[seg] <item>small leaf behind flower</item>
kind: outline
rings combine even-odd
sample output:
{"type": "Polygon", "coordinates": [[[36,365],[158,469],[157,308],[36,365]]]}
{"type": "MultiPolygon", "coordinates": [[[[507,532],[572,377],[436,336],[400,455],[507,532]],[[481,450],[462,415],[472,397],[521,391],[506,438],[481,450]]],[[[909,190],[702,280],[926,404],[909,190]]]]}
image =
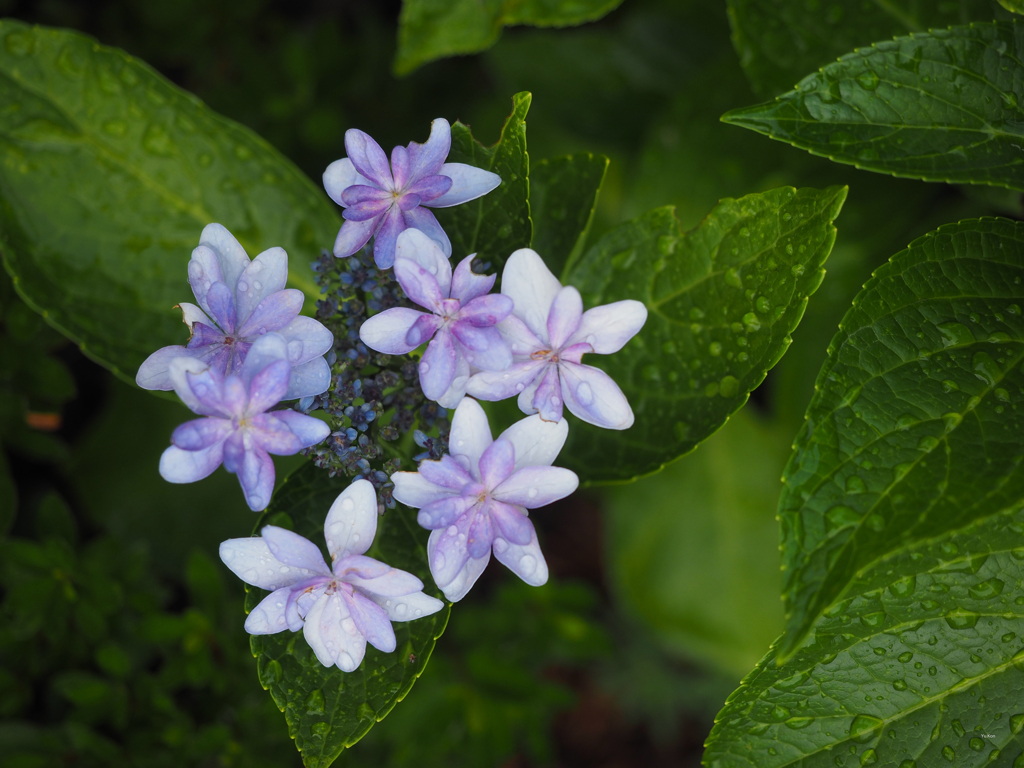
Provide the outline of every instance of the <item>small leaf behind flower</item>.
{"type": "MultiPolygon", "coordinates": [[[[406,696],[426,666],[436,642],[448,622],[450,604],[438,613],[412,621],[393,623],[398,647],[393,653],[383,653],[368,645],[363,663],[352,673],[322,666],[299,631],[251,637],[251,648],[256,658],[260,682],[284,713],[290,733],[308,768],[326,768],[347,748],[359,741],[374,724],[382,719],[406,696]]],[[[323,543],[323,524],[332,503],[350,482],[345,478],[330,478],[327,472],[308,462],[289,476],[257,523],[255,534],[267,523],[288,528],[314,542],[323,543]]],[[[418,576],[424,583],[426,592],[440,598],[428,571],[425,546],[428,533],[416,524],[414,513],[400,504],[379,518],[376,538],[366,555],[418,576]]],[[[269,593],[251,586],[247,588],[246,613],[269,593]]]]}
{"type": "Polygon", "coordinates": [[[635,413],[636,423],[623,433],[605,430],[572,420],[569,442],[559,463],[576,471],[584,482],[625,481],[652,472],[693,449],[725,423],[783,355],[810,296],[820,285],[836,233],[833,223],[846,197],[846,187],[831,187],[825,190],[782,188],[733,200],[722,200],[696,230],[683,234],[672,208],[656,209],[603,235],[571,268],[567,281],[581,290],[586,308],[625,299],[643,300],[650,313],[645,327],[622,350],[610,356],[588,355],[583,363],[603,368],[621,386],[635,413]]]}

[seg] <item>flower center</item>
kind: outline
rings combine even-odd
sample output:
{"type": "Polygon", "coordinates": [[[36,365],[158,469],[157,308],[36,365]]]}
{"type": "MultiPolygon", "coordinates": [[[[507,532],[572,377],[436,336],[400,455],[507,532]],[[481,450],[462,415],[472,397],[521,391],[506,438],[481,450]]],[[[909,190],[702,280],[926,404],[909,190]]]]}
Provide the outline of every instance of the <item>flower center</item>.
{"type": "Polygon", "coordinates": [[[531,353],[531,358],[535,360],[547,360],[553,363],[558,363],[559,359],[558,352],[550,349],[540,349],[531,353]]]}

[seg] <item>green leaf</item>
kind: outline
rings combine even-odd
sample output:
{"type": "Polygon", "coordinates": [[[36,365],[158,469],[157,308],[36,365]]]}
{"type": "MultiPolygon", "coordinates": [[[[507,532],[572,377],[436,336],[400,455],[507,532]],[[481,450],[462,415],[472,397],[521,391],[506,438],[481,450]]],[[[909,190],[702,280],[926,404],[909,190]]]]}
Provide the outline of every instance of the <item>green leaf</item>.
{"type": "Polygon", "coordinates": [[[539,253],[554,274],[562,275],[583,251],[592,220],[598,196],[609,162],[604,156],[581,153],[576,155],[539,161],[531,170],[529,181],[530,210],[533,227],[531,248],[539,253]]]}
{"type": "Polygon", "coordinates": [[[618,598],[651,628],[663,645],[692,659],[712,664],[736,680],[753,666],[782,629],[782,614],[774,501],[788,453],[788,436],[785,426],[765,422],[749,409],[744,409],[696,451],[665,468],[662,472],[629,485],[609,488],[604,495],[606,530],[605,541],[611,584],[618,598]]]}
{"type": "Polygon", "coordinates": [[[953,0],[949,2],[920,2],[916,0],[888,0],[866,3],[861,0],[832,0],[826,3],[808,3],[803,0],[728,0],[728,12],[733,31],[733,42],[741,63],[756,91],[765,97],[788,90],[805,74],[831,63],[838,57],[857,47],[898,35],[977,20],[986,21],[992,18],[993,5],[987,0],[953,0]]]}
{"type": "Polygon", "coordinates": [[[994,22],[934,31],[875,44],[848,55],[802,80],[795,89],[768,103],[729,112],[721,120],[745,127],[833,160],[869,170],[925,180],[985,184],[1024,190],[1024,160],[1020,150],[1024,129],[1024,23],[994,22]]]}
{"type": "Polygon", "coordinates": [[[1020,0],[998,0],[998,1],[1002,7],[1012,12],[1020,14],[1024,14],[1024,1],[1020,0]]]}
{"type": "Polygon", "coordinates": [[[623,481],[656,471],[666,463],[690,451],[725,423],[784,353],[809,298],[824,278],[823,264],[833,245],[836,231],[832,223],[846,198],[846,187],[832,187],[825,190],[782,188],[733,200],[722,200],[696,230],[683,234],[671,208],[656,209],[603,235],[573,266],[567,281],[580,289],[587,307],[627,299],[644,301],[650,316],[639,335],[613,356],[588,356],[585,363],[602,367],[621,387],[635,412],[635,425],[620,434],[574,421],[563,460],[586,481],[623,481]]]}
{"type": "MultiPolygon", "coordinates": [[[[812,637],[781,666],[777,647],[771,650],[728,699],[707,742],[703,764],[709,768],[822,768],[870,766],[933,768],[950,764],[967,768],[1020,765],[1024,714],[1021,678],[1024,671],[1024,600],[1018,587],[1024,576],[1024,515],[1018,498],[1013,509],[1001,511],[932,539],[916,539],[855,578],[845,599],[816,622],[812,637]]],[[[1006,410],[1024,405],[1018,386],[1006,410]]],[[[1013,450],[1020,454],[1022,445],[1018,430],[1013,450]]]]}
{"type": "MultiPolygon", "coordinates": [[[[321,665],[299,631],[251,637],[251,648],[257,660],[260,681],[286,716],[289,731],[307,767],[327,768],[345,748],[354,744],[405,697],[423,671],[448,620],[450,604],[439,613],[413,621],[394,624],[398,650],[385,654],[368,645],[362,665],[353,674],[321,665]]],[[[331,504],[349,482],[306,463],[285,481],[256,525],[257,532],[265,523],[287,527],[319,544],[323,541],[323,524],[331,504]]],[[[366,554],[419,577],[426,584],[431,584],[425,548],[427,533],[415,523],[415,513],[400,505],[381,516],[374,542],[366,554]]],[[[247,586],[246,611],[250,611],[268,592],[247,586]]],[[[439,597],[438,591],[425,590],[439,597]]]]}
{"type": "Polygon", "coordinates": [[[4,451],[0,447],[0,536],[6,535],[13,525],[16,516],[17,502],[17,488],[11,475],[9,465],[4,451]]]}
{"type": "Polygon", "coordinates": [[[461,162],[498,174],[503,181],[498,188],[480,198],[458,206],[434,210],[438,220],[451,240],[454,263],[475,252],[482,262],[490,262],[492,269],[487,271],[500,270],[508,256],[516,249],[529,246],[532,238],[529,198],[529,160],[526,144],[526,117],[533,97],[525,92],[513,96],[513,110],[503,127],[499,141],[491,147],[485,147],[473,137],[469,127],[457,121],[452,127],[452,145],[447,162],[461,162]]]}
{"type": "Polygon", "coordinates": [[[318,293],[308,263],[333,241],[341,222],[332,204],[295,167],[251,131],[216,114],[133,57],[74,32],[41,28],[7,20],[0,23],[0,157],[0,242],[6,267],[26,301],[96,360],[130,382],[143,359],[160,346],[185,342],[188,334],[174,305],[190,299],[185,267],[205,225],[217,221],[231,230],[252,255],[276,244],[290,252],[291,284],[313,297],[318,293]]]}
{"type": "Polygon", "coordinates": [[[1022,389],[1024,276],[1024,225],[1001,219],[979,219],[948,225],[915,241],[880,268],[857,296],[832,342],[785,475],[779,510],[782,532],[787,632],[780,651],[783,657],[797,648],[818,616],[844,594],[857,574],[883,556],[903,556],[910,547],[1024,502],[1024,474],[1018,470],[1024,456],[1018,403],[1022,389]]]}
{"type": "Polygon", "coordinates": [[[620,5],[622,0],[404,0],[399,19],[398,46],[394,67],[395,74],[404,75],[433,60],[454,55],[475,53],[485,50],[498,41],[503,26],[525,24],[541,27],[561,27],[574,26],[599,19],[620,5]]]}

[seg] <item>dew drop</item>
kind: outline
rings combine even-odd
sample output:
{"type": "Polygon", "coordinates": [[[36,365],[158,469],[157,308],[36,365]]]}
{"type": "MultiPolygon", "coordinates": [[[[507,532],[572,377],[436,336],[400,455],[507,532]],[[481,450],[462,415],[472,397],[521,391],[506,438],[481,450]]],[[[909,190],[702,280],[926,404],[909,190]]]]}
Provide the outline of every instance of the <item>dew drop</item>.
{"type": "Polygon", "coordinates": [[[525,555],[520,559],[519,564],[520,570],[523,575],[528,576],[532,575],[536,569],[537,565],[537,562],[535,558],[529,555],[525,555]]]}
{"type": "Polygon", "coordinates": [[[248,284],[245,282],[239,282],[237,288],[238,286],[238,290],[242,293],[246,293],[248,290],[248,284]]]}
{"type": "Polygon", "coordinates": [[[495,538],[492,545],[495,553],[500,554],[504,553],[509,547],[508,543],[505,539],[501,538],[495,538]]]}
{"type": "Polygon", "coordinates": [[[579,384],[576,390],[576,395],[579,402],[585,406],[590,405],[594,400],[592,388],[586,381],[579,384]]]}

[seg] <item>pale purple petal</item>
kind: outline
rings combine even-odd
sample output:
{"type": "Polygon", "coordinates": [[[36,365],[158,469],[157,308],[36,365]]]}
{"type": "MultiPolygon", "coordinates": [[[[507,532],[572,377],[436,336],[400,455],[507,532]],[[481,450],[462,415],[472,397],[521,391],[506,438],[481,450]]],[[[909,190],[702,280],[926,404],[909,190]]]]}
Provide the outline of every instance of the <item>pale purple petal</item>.
{"type": "Polygon", "coordinates": [[[441,328],[427,346],[427,348],[419,365],[419,374],[421,387],[425,396],[431,400],[435,400],[444,394],[451,384],[455,376],[458,360],[458,354],[452,334],[447,329],[441,328]]]}
{"type": "Polygon", "coordinates": [[[254,441],[269,453],[276,455],[293,455],[305,448],[318,444],[330,435],[330,427],[319,419],[290,410],[281,410],[270,413],[263,413],[250,417],[249,431],[254,441]]]}
{"type": "Polygon", "coordinates": [[[562,288],[558,280],[550,271],[537,253],[529,249],[521,249],[514,252],[504,266],[501,293],[512,298],[515,306],[513,314],[525,323],[531,332],[543,343],[548,344],[547,321],[554,300],[562,288]]]}
{"type": "MultiPolygon", "coordinates": [[[[419,473],[426,481],[439,488],[447,489],[453,492],[460,492],[466,484],[474,482],[476,475],[467,470],[454,454],[443,456],[440,460],[423,460],[419,466],[419,473]]],[[[454,447],[457,443],[452,436],[449,444],[454,447]]],[[[454,428],[451,434],[454,435],[454,428]]]]}
{"type": "Polygon", "coordinates": [[[407,229],[400,234],[396,243],[396,258],[403,258],[408,259],[416,263],[434,277],[438,285],[442,298],[449,298],[450,294],[452,278],[452,271],[447,255],[432,238],[418,229],[407,229]]]}
{"type": "Polygon", "coordinates": [[[645,304],[634,300],[625,300],[606,305],[595,307],[583,313],[580,326],[569,340],[569,344],[588,343],[596,354],[611,354],[617,352],[634,336],[641,330],[647,318],[648,312],[645,304]]]}
{"type": "Polygon", "coordinates": [[[387,564],[373,558],[362,555],[348,555],[334,561],[332,570],[340,580],[348,582],[350,578],[373,579],[387,574],[392,568],[387,564]]]}
{"type": "Polygon", "coordinates": [[[548,581],[548,568],[542,553],[535,532],[529,544],[523,545],[517,545],[499,537],[494,540],[493,550],[495,557],[526,583],[532,586],[541,586],[548,581]]]}
{"type": "Polygon", "coordinates": [[[406,189],[405,196],[411,196],[415,195],[417,199],[417,204],[428,202],[442,196],[450,190],[453,182],[449,177],[438,175],[421,177],[406,189]]]}
{"type": "MultiPolygon", "coordinates": [[[[486,567],[490,559],[490,550],[482,558],[476,559],[466,557],[461,568],[452,575],[447,583],[438,582],[435,575],[435,582],[449,601],[456,602],[462,599],[470,590],[486,567]]],[[[448,534],[443,531],[433,531],[428,540],[428,558],[436,551],[437,541],[448,534]]]]}
{"type": "Polygon", "coordinates": [[[216,256],[222,281],[230,287],[234,286],[242,273],[250,262],[248,255],[235,237],[222,225],[215,223],[206,226],[200,236],[200,247],[204,246],[212,250],[216,256]]]}
{"type": "Polygon", "coordinates": [[[535,391],[531,404],[533,410],[539,413],[544,420],[556,422],[562,418],[563,405],[562,392],[559,377],[559,365],[548,365],[543,378],[535,391]]]}
{"type": "Polygon", "coordinates": [[[323,393],[329,388],[331,379],[330,367],[323,357],[319,356],[292,368],[287,391],[282,399],[287,400],[309,397],[323,393]]]}
{"type": "Polygon", "coordinates": [[[372,137],[359,129],[348,129],[345,135],[345,146],[348,158],[352,163],[358,173],[370,180],[371,183],[383,189],[393,189],[393,180],[386,154],[372,137]]]}
{"type": "Polygon", "coordinates": [[[384,565],[384,573],[370,577],[363,576],[356,574],[345,576],[338,574],[346,582],[366,593],[388,597],[400,596],[423,590],[423,584],[417,577],[407,572],[384,565]]]}
{"type": "Polygon", "coordinates": [[[525,467],[536,466],[550,466],[557,457],[568,436],[568,423],[564,418],[558,422],[543,421],[538,414],[517,421],[499,436],[511,442],[515,448],[515,470],[518,471],[525,467]]]}
{"type": "Polygon", "coordinates": [[[432,577],[439,588],[443,591],[459,574],[469,557],[466,547],[465,538],[470,522],[471,516],[467,515],[446,529],[432,532],[428,540],[428,563],[432,577]]]}
{"type": "Polygon", "coordinates": [[[179,357],[184,357],[200,359],[206,354],[206,349],[190,349],[186,347],[174,345],[162,348],[150,355],[139,368],[136,378],[136,382],[139,387],[149,390],[172,390],[174,386],[170,376],[169,367],[172,360],[179,357]]]}
{"type": "Polygon", "coordinates": [[[203,393],[205,399],[210,390],[218,391],[221,386],[222,379],[219,373],[213,372],[208,364],[198,359],[187,357],[173,357],[170,362],[168,368],[168,375],[173,389],[186,406],[195,413],[202,415],[226,415],[220,408],[217,402],[213,408],[206,407],[192,390],[188,378],[188,374],[205,374],[201,380],[205,386],[203,393]]]}
{"type": "Polygon", "coordinates": [[[408,308],[397,307],[380,312],[364,322],[359,331],[360,339],[371,349],[384,354],[406,354],[416,348],[419,344],[408,344],[407,339],[410,330],[421,317],[434,317],[408,308]]]}
{"type": "Polygon", "coordinates": [[[414,261],[404,258],[396,258],[394,265],[394,271],[395,277],[411,301],[435,313],[440,312],[442,308],[442,303],[446,297],[443,293],[435,276],[414,261]]]}
{"type": "Polygon", "coordinates": [[[385,597],[367,593],[367,597],[375,602],[383,608],[392,622],[401,621],[408,621],[434,614],[444,608],[444,603],[436,598],[427,595],[420,591],[398,597],[385,597]]]}
{"type": "Polygon", "coordinates": [[[449,452],[464,468],[468,466],[468,471],[473,479],[479,480],[479,462],[485,450],[493,441],[487,417],[479,403],[470,398],[465,398],[457,407],[452,418],[449,442],[449,452]]]}
{"type": "Polygon", "coordinates": [[[283,587],[288,587],[318,576],[322,578],[322,574],[302,568],[287,566],[275,558],[266,542],[260,537],[246,537],[226,540],[220,544],[219,551],[220,558],[228,568],[246,583],[266,590],[273,591],[283,587]]]}
{"type": "Polygon", "coordinates": [[[536,379],[543,376],[544,368],[550,364],[543,360],[528,360],[524,362],[514,364],[503,370],[492,372],[485,372],[474,374],[470,379],[467,386],[467,391],[471,396],[488,401],[498,401],[516,396],[524,391],[536,379]]]}
{"type": "Polygon", "coordinates": [[[490,509],[492,520],[496,530],[494,534],[512,544],[526,545],[535,537],[535,530],[532,523],[524,513],[509,504],[493,501],[490,509]]]}
{"type": "Polygon", "coordinates": [[[193,250],[187,269],[188,279],[198,304],[208,312],[207,293],[214,284],[219,282],[223,283],[226,279],[222,272],[217,253],[210,247],[202,244],[193,250]]]}
{"type": "Polygon", "coordinates": [[[231,421],[223,418],[207,417],[186,422],[178,426],[172,434],[171,441],[173,445],[186,451],[201,451],[225,439],[234,429],[231,421]]]}
{"type": "Polygon", "coordinates": [[[295,633],[303,628],[305,618],[313,606],[327,590],[331,579],[325,576],[319,576],[294,583],[285,610],[285,616],[288,628],[295,633]]]}
{"type": "Polygon", "coordinates": [[[273,332],[269,332],[256,338],[248,352],[239,373],[246,387],[250,387],[254,377],[261,371],[276,362],[288,360],[287,343],[283,336],[273,332]]]}
{"type": "Polygon", "coordinates": [[[374,233],[374,246],[373,250],[375,264],[382,269],[390,268],[394,264],[396,240],[406,226],[404,215],[397,206],[393,206],[387,213],[382,215],[379,226],[374,233]]]}
{"type": "Polygon", "coordinates": [[[410,143],[407,150],[409,163],[409,169],[408,178],[413,180],[437,174],[443,166],[444,161],[450,152],[451,138],[450,124],[443,118],[435,118],[431,124],[431,132],[426,144],[410,143]]]}
{"type": "Polygon", "coordinates": [[[234,333],[237,321],[237,315],[235,303],[231,290],[223,283],[215,281],[210,288],[206,296],[207,307],[211,316],[219,328],[228,334],[234,333]]]}
{"type": "Polygon", "coordinates": [[[376,493],[371,483],[363,478],[352,483],[339,495],[330,508],[324,524],[324,533],[327,546],[333,560],[365,553],[372,543],[376,532],[378,514],[376,493]]]}
{"type": "Polygon", "coordinates": [[[219,442],[204,450],[198,451],[188,451],[172,446],[166,449],[161,456],[159,464],[159,472],[162,478],[169,482],[178,484],[195,482],[209,476],[222,463],[223,455],[223,442],[219,442]]]}
{"type": "Polygon", "coordinates": [[[333,248],[334,256],[340,258],[351,256],[363,248],[373,235],[379,223],[375,218],[365,221],[345,221],[340,229],[333,248]]]}
{"type": "Polygon", "coordinates": [[[457,496],[449,496],[431,502],[423,506],[417,515],[417,521],[420,526],[429,530],[434,530],[446,527],[452,524],[460,517],[472,508],[478,501],[477,497],[457,496]]]}
{"type": "Polygon", "coordinates": [[[396,189],[403,189],[409,180],[411,168],[411,162],[408,151],[405,147],[398,145],[393,148],[391,155],[391,169],[393,177],[393,181],[396,189]]]}
{"type": "Polygon", "coordinates": [[[268,525],[261,528],[261,536],[266,543],[272,555],[279,561],[290,568],[304,569],[314,574],[321,574],[329,576],[331,572],[324,561],[322,554],[317,546],[301,535],[277,526],[268,525]]]}
{"type": "MultiPolygon", "coordinates": [[[[225,345],[226,335],[215,325],[208,325],[202,322],[195,322],[191,328],[192,334],[188,342],[188,348],[201,354],[192,355],[199,359],[203,359],[213,364],[211,358],[218,356],[209,354],[213,345],[225,345]]],[[[225,350],[225,354],[231,355],[231,350],[225,350]]]]}
{"type": "Polygon", "coordinates": [[[358,173],[353,164],[347,157],[331,163],[323,174],[323,182],[326,192],[338,205],[346,206],[341,197],[346,189],[354,185],[369,186],[373,183],[358,173]]]}
{"type": "Polygon", "coordinates": [[[462,304],[459,314],[459,319],[478,327],[485,327],[494,326],[509,316],[513,310],[513,302],[509,297],[501,294],[480,296],[462,304]]]}
{"type": "Polygon", "coordinates": [[[396,639],[393,629],[385,611],[370,599],[360,593],[356,592],[351,595],[342,592],[343,598],[347,603],[351,619],[353,620],[359,633],[373,646],[384,652],[393,652],[396,647],[396,639]]]}
{"type": "Polygon", "coordinates": [[[436,401],[442,408],[449,409],[454,409],[459,405],[465,396],[471,370],[470,365],[466,358],[463,354],[459,354],[454,377],[448,390],[440,397],[436,401]]]}
{"type": "Polygon", "coordinates": [[[289,629],[285,611],[291,592],[291,587],[284,587],[273,592],[262,600],[249,614],[244,625],[245,631],[250,634],[260,635],[273,634],[289,629]]]}
{"type": "Polygon", "coordinates": [[[406,334],[405,340],[408,345],[414,348],[431,339],[442,321],[438,316],[424,313],[420,315],[406,334]]]}
{"type": "Polygon", "coordinates": [[[480,275],[473,272],[472,265],[475,253],[461,260],[455,268],[450,293],[451,297],[459,300],[464,308],[473,300],[489,293],[496,280],[497,275],[480,275]]]}
{"type": "Polygon", "coordinates": [[[397,203],[398,207],[402,212],[406,212],[415,208],[420,205],[421,199],[419,195],[411,192],[403,195],[397,199],[397,203]]]}
{"type": "Polygon", "coordinates": [[[342,206],[353,206],[370,201],[377,201],[386,200],[390,203],[394,198],[393,193],[375,186],[363,185],[353,185],[344,189],[340,197],[342,206]]]}
{"type": "Polygon", "coordinates": [[[553,349],[560,349],[570,337],[578,328],[582,315],[582,298],[578,290],[572,286],[565,286],[560,290],[552,304],[546,323],[549,341],[553,349]]]}
{"type": "Polygon", "coordinates": [[[548,345],[529,329],[525,323],[513,314],[500,321],[497,327],[508,343],[510,349],[517,360],[521,361],[529,358],[534,352],[548,350],[548,345]]]}
{"type": "Polygon", "coordinates": [[[424,207],[416,207],[402,214],[407,227],[420,231],[427,235],[431,240],[437,244],[447,259],[452,255],[452,248],[450,240],[433,214],[424,207]]]}
{"type": "Polygon", "coordinates": [[[303,629],[305,639],[323,666],[331,666],[335,664],[345,672],[352,672],[359,666],[365,654],[366,641],[349,615],[349,609],[341,595],[337,593],[322,595],[309,610],[303,629]]]}
{"type": "Polygon", "coordinates": [[[297,316],[281,329],[267,328],[271,331],[276,330],[286,341],[289,361],[293,365],[293,369],[308,362],[324,355],[332,348],[334,340],[333,334],[320,322],[310,317],[297,316]],[[302,343],[301,354],[296,357],[293,353],[295,341],[302,343]]]}
{"type": "Polygon", "coordinates": [[[458,492],[451,489],[440,487],[428,481],[418,472],[395,472],[390,478],[394,485],[392,495],[399,502],[413,508],[420,508],[438,500],[449,497],[458,492]]]}
{"type": "Polygon", "coordinates": [[[618,430],[628,429],[634,423],[634,415],[625,396],[619,387],[604,371],[590,366],[564,362],[559,365],[561,376],[561,393],[570,412],[585,422],[604,428],[618,430]]]}
{"type": "MultiPolygon", "coordinates": [[[[258,446],[253,446],[245,450],[236,473],[249,507],[254,511],[262,511],[269,503],[274,488],[275,474],[274,464],[268,453],[258,446]]],[[[224,444],[226,450],[230,445],[230,440],[224,444]]]]}
{"type": "Polygon", "coordinates": [[[247,397],[239,379],[234,376],[228,376],[221,383],[213,369],[209,369],[195,374],[189,372],[184,375],[191,390],[204,409],[213,412],[217,416],[224,416],[229,418],[241,415],[247,401],[247,397]]]}
{"type": "Polygon", "coordinates": [[[453,184],[450,190],[442,196],[426,204],[432,207],[441,208],[454,206],[481,197],[501,185],[501,177],[491,172],[461,163],[445,163],[437,173],[452,178],[453,184]]]}
{"type": "Polygon", "coordinates": [[[344,210],[343,217],[346,221],[361,222],[374,220],[383,215],[393,207],[394,203],[394,198],[389,195],[386,199],[368,200],[352,205],[344,210]]]}
{"type": "Polygon", "coordinates": [[[510,441],[499,438],[486,448],[481,457],[479,463],[481,481],[488,490],[493,489],[505,480],[513,471],[515,463],[515,447],[510,441]]]}
{"type": "Polygon", "coordinates": [[[249,385],[249,396],[248,405],[245,412],[250,416],[263,413],[281,401],[287,391],[291,370],[290,364],[285,360],[278,360],[269,364],[253,376],[249,385]]]}
{"type": "MultiPolygon", "coordinates": [[[[264,300],[274,294],[285,290],[288,276],[288,257],[283,248],[273,247],[261,253],[249,264],[239,278],[235,287],[235,297],[238,309],[239,322],[245,322],[257,309],[264,300]]],[[[301,309],[301,292],[296,291],[299,295],[299,308],[301,309]]]]}
{"type": "Polygon", "coordinates": [[[553,364],[545,364],[545,366],[531,382],[530,381],[517,398],[517,405],[522,412],[526,414],[533,414],[537,411],[533,406],[533,401],[537,391],[540,386],[545,380],[548,366],[553,364]]]}
{"type": "Polygon", "coordinates": [[[547,466],[533,466],[519,469],[493,490],[493,498],[506,503],[517,505],[530,509],[541,507],[570,495],[578,488],[579,482],[575,473],[566,469],[547,466]]]}
{"type": "Polygon", "coordinates": [[[460,320],[450,326],[452,333],[463,348],[463,353],[471,366],[486,371],[504,371],[512,365],[513,357],[505,339],[495,327],[476,327],[460,320]]]}
{"type": "Polygon", "coordinates": [[[182,311],[182,318],[184,323],[191,329],[196,322],[203,323],[209,326],[215,325],[201,308],[193,304],[185,302],[182,302],[175,306],[182,311]]]}
{"type": "Polygon", "coordinates": [[[467,539],[465,543],[466,551],[470,558],[480,558],[490,551],[494,536],[494,530],[489,509],[493,506],[493,501],[487,499],[474,514],[469,515],[470,522],[466,531],[467,539]]]}

